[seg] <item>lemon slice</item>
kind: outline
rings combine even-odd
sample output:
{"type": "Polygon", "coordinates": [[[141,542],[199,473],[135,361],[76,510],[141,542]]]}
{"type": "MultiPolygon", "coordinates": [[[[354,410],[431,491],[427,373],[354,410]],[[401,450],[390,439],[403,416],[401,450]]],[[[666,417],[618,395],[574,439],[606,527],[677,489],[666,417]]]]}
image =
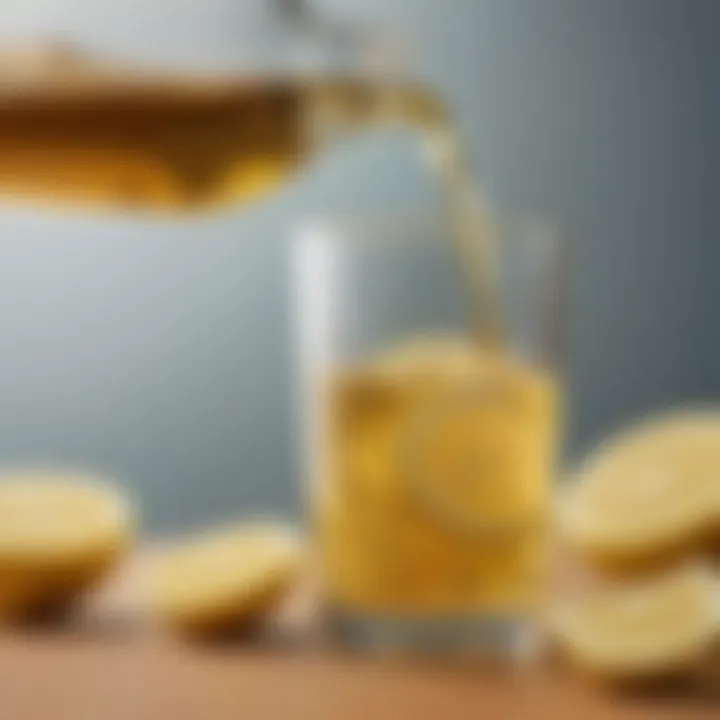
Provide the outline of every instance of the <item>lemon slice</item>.
{"type": "Polygon", "coordinates": [[[662,575],[607,590],[601,594],[567,603],[556,611],[553,621],[556,638],[569,656],[582,666],[610,679],[648,679],[691,668],[709,654],[720,630],[720,585],[717,577],[707,566],[682,566],[662,575]]]}
{"type": "Polygon", "coordinates": [[[582,467],[560,503],[560,522],[562,531],[573,547],[600,566],[620,570],[642,569],[664,563],[709,544],[720,529],[720,412],[697,411],[668,416],[645,423],[605,443],[582,467]]]}
{"type": "Polygon", "coordinates": [[[448,526],[487,538],[517,537],[545,522],[554,462],[556,419],[556,398],[552,381],[530,368],[502,363],[481,368],[454,383],[450,377],[446,386],[418,400],[414,420],[409,422],[403,450],[405,472],[412,495],[448,526]]]}
{"type": "Polygon", "coordinates": [[[0,613],[6,618],[13,618],[59,607],[74,599],[103,575],[120,556],[130,537],[131,515],[128,503],[115,490],[91,477],[66,475],[58,473],[19,473],[0,477],[0,613]]]}
{"type": "Polygon", "coordinates": [[[219,529],[190,538],[160,553],[156,560],[151,578],[153,603],[160,619],[178,631],[192,633],[212,633],[228,630],[256,619],[274,606],[297,578],[302,564],[301,545],[296,535],[287,527],[272,523],[250,523],[219,529]]]}

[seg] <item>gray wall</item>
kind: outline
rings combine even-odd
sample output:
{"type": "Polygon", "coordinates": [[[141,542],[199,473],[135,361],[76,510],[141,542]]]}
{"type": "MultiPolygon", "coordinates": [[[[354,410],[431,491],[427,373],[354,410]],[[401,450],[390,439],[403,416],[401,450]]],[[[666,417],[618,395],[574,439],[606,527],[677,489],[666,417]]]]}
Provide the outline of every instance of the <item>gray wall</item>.
{"type": "MultiPolygon", "coordinates": [[[[286,264],[288,231],[298,219],[329,211],[417,207],[435,202],[432,184],[423,177],[407,138],[366,139],[324,158],[276,197],[244,211],[183,224],[81,218],[7,209],[0,214],[0,459],[6,464],[46,463],[88,466],[118,474],[144,502],[148,524],[155,530],[198,522],[242,509],[295,508],[298,471],[291,450],[289,321],[286,264]]],[[[324,4],[391,24],[415,43],[422,74],[440,86],[455,109],[495,201],[503,208],[555,218],[568,230],[576,247],[570,447],[575,454],[621,420],[670,403],[720,396],[719,270],[720,104],[717,40],[720,29],[720,3],[709,0],[336,0],[324,4]]],[[[6,0],[0,12],[0,37],[54,30],[97,45],[191,62],[242,58],[244,0],[34,0],[6,0]]]]}

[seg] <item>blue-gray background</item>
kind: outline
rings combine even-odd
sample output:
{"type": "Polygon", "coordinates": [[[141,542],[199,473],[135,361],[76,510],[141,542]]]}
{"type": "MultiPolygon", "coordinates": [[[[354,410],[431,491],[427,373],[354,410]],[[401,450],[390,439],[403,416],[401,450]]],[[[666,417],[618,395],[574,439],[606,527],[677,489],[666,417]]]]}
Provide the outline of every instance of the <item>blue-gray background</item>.
{"type": "MultiPolygon", "coordinates": [[[[573,308],[570,451],[576,454],[619,421],[665,405],[720,396],[720,242],[720,63],[716,46],[720,32],[720,4],[714,0],[334,0],[323,4],[395,27],[416,46],[420,72],[440,87],[455,111],[496,204],[509,210],[552,217],[568,230],[577,248],[573,308]]],[[[88,466],[119,475],[144,502],[147,523],[157,531],[244,510],[291,509],[296,506],[298,471],[292,450],[290,321],[286,262],[289,230],[301,218],[341,210],[416,208],[434,202],[433,187],[423,176],[406,139],[388,138],[364,141],[328,156],[275,198],[241,212],[185,223],[147,223],[51,215],[8,209],[0,212],[0,459],[6,464],[43,463],[88,466]]],[[[115,50],[188,62],[241,60],[251,0],[5,0],[0,11],[0,38],[51,31],[115,50]]]]}

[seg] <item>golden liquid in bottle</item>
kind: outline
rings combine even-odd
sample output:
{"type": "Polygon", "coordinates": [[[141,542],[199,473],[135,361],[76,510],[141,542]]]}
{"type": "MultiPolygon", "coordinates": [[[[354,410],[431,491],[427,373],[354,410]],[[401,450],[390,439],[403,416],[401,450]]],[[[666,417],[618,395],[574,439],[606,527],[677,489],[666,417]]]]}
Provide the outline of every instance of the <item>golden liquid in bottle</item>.
{"type": "Polygon", "coordinates": [[[308,152],[301,120],[305,94],[297,84],[246,81],[191,84],[154,83],[89,86],[74,84],[68,87],[0,91],[0,193],[88,205],[94,204],[135,210],[184,212],[227,203],[243,203],[269,191],[288,178],[308,152]]]}
{"type": "Polygon", "coordinates": [[[335,134],[363,130],[387,121],[404,123],[417,130],[432,155],[434,169],[446,194],[459,280],[468,298],[470,340],[459,344],[420,344],[409,353],[397,348],[354,368],[337,368],[317,401],[325,414],[316,502],[321,562],[331,600],[368,611],[459,612],[520,606],[536,595],[544,558],[544,539],[556,421],[554,385],[543,373],[513,360],[504,344],[494,232],[451,124],[440,102],[429,90],[409,85],[377,86],[354,80],[241,78],[198,80],[119,76],[86,69],[50,78],[42,74],[31,82],[0,81],[0,194],[117,208],[178,213],[249,202],[283,184],[335,134]]]}

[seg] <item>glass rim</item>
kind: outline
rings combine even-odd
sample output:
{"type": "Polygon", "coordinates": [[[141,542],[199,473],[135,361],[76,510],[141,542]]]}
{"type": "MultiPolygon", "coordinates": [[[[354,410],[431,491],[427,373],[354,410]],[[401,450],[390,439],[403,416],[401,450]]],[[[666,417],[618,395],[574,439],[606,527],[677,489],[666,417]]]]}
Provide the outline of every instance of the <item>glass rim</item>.
{"type": "MultiPolygon", "coordinates": [[[[440,211],[379,211],[369,210],[365,212],[333,213],[306,218],[296,223],[293,233],[294,240],[301,243],[306,241],[342,243],[387,244],[393,245],[435,242],[439,239],[449,238],[451,231],[449,219],[440,211]]],[[[516,213],[495,213],[493,219],[500,242],[508,242],[514,245],[523,244],[545,243],[565,252],[570,246],[567,235],[559,223],[553,222],[543,215],[516,213]]]]}
{"type": "MultiPolygon", "coordinates": [[[[296,225],[292,246],[292,270],[297,275],[304,263],[320,264],[329,279],[335,267],[333,257],[360,245],[376,248],[408,248],[411,252],[413,245],[424,252],[433,245],[441,252],[450,252],[450,225],[441,211],[408,212],[404,211],[331,213],[306,219],[296,225]]],[[[569,310],[574,288],[574,249],[565,233],[539,215],[514,213],[500,214],[499,231],[495,244],[499,249],[500,271],[513,266],[520,256],[525,256],[529,267],[536,267],[546,294],[543,302],[547,331],[545,343],[550,364],[559,371],[565,371],[572,342],[572,324],[569,310]]]]}

